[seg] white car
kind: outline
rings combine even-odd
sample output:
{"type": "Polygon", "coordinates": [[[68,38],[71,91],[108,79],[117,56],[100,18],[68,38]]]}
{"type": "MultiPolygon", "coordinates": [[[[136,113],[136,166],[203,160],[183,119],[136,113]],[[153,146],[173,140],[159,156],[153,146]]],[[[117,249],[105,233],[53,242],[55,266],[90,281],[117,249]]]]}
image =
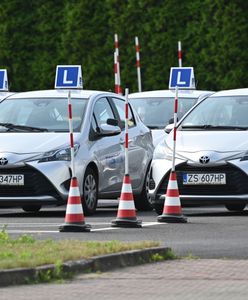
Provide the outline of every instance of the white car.
{"type": "MultiPolygon", "coordinates": [[[[59,205],[66,204],[72,174],[70,160],[70,142],[68,116],[68,90],[45,90],[43,91],[33,91],[13,94],[0,102],[0,207],[21,207],[26,211],[33,212],[37,211],[44,205],[59,205]]],[[[125,98],[114,93],[98,91],[78,90],[72,90],[71,95],[72,113],[74,133],[75,161],[75,169],[85,214],[89,215],[94,213],[97,207],[98,198],[116,199],[120,196],[124,174],[125,140],[125,98]]],[[[136,209],[151,209],[147,198],[148,174],[154,149],[150,130],[141,122],[136,112],[129,103],[129,171],[131,179],[136,209]]]]}
{"type": "MultiPolygon", "coordinates": [[[[155,146],[164,138],[166,134],[164,130],[165,128],[170,122],[173,118],[174,108],[175,91],[171,90],[157,90],[153,91],[149,91],[136,93],[131,93],[129,96],[129,100],[137,111],[141,119],[147,127],[151,129],[152,133],[154,146],[155,146]]],[[[194,90],[179,90],[178,99],[179,106],[178,109],[178,120],[194,105],[200,100],[214,92],[209,91],[194,90]]]]}
{"type": "MultiPolygon", "coordinates": [[[[224,204],[228,210],[240,211],[243,210],[248,202],[248,89],[237,89],[217,92],[208,97],[194,106],[183,118],[177,125],[175,167],[177,178],[180,197],[182,206],[192,205],[217,205],[224,204]]],[[[150,200],[157,213],[161,214],[163,208],[169,176],[172,167],[173,131],[167,137],[167,138],[157,145],[154,152],[151,170],[151,175],[149,185],[149,190],[150,200]]]]}
{"type": "Polygon", "coordinates": [[[9,96],[14,94],[15,93],[11,92],[0,91],[0,101],[4,99],[9,96]]]}

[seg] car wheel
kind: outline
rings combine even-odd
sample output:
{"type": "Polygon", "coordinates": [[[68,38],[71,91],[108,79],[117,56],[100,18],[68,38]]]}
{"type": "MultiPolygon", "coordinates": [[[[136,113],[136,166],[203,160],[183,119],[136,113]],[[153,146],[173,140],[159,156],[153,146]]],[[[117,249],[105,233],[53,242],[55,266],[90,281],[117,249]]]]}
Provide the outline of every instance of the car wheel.
{"type": "Polygon", "coordinates": [[[23,206],[22,209],[26,212],[37,212],[41,209],[41,205],[26,205],[28,206],[23,206]]]}
{"type": "Polygon", "coordinates": [[[98,182],[96,174],[92,168],[88,168],[85,173],[83,184],[83,193],[82,200],[83,210],[85,215],[92,215],[95,213],[97,205],[98,199],[98,182]]]}
{"type": "Polygon", "coordinates": [[[148,192],[149,192],[149,185],[150,171],[149,173],[150,168],[148,168],[145,179],[143,187],[141,194],[137,195],[134,196],[134,201],[136,209],[140,211],[150,211],[153,209],[151,205],[148,192]]]}
{"type": "Polygon", "coordinates": [[[242,203],[242,202],[240,203],[230,204],[226,204],[225,207],[230,211],[243,211],[246,206],[246,203],[242,203]]]}
{"type": "Polygon", "coordinates": [[[158,215],[162,215],[163,211],[164,205],[160,204],[154,204],[154,208],[156,212],[158,215]]]}

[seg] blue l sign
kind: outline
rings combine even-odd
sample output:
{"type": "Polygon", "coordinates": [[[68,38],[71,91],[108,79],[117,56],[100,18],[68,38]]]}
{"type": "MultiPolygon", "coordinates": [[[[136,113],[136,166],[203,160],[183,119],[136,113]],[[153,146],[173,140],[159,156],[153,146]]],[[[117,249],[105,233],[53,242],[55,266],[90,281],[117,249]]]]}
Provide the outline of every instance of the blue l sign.
{"type": "Polygon", "coordinates": [[[169,89],[175,89],[177,85],[179,87],[177,88],[190,89],[195,89],[195,84],[194,71],[192,67],[173,67],[172,69],[171,67],[170,74],[169,89]]]}
{"type": "Polygon", "coordinates": [[[3,91],[8,91],[8,83],[7,74],[7,70],[5,69],[1,69],[0,72],[0,90],[3,91]]]}
{"type": "Polygon", "coordinates": [[[60,65],[59,67],[58,65],[56,71],[55,88],[67,88],[65,89],[72,88],[81,89],[83,88],[82,79],[82,75],[81,66],[75,65],[68,66],[64,66],[60,65]]]}

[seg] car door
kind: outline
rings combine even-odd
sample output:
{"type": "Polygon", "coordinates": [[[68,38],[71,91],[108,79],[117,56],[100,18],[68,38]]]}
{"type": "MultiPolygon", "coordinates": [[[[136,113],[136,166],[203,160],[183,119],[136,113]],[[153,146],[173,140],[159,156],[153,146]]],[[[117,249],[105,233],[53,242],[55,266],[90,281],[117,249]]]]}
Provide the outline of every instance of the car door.
{"type": "MultiPolygon", "coordinates": [[[[120,142],[121,134],[110,136],[101,136],[95,139],[94,144],[94,155],[98,165],[99,175],[99,192],[100,196],[105,194],[109,194],[113,195],[116,191],[119,195],[121,187],[124,173],[124,157],[123,148],[120,142]]],[[[97,131],[100,125],[107,124],[107,119],[116,119],[114,111],[106,97],[102,97],[95,101],[93,112],[93,117],[91,126],[93,131],[97,131]]]]}
{"type": "MultiPolygon", "coordinates": [[[[140,186],[143,181],[147,169],[148,163],[148,158],[144,141],[146,139],[145,135],[146,133],[137,125],[136,119],[129,104],[128,119],[128,146],[129,168],[129,174],[131,178],[132,182],[132,187],[135,188],[140,186]]],[[[125,143],[125,101],[122,99],[113,97],[112,100],[115,107],[118,113],[120,120],[120,125],[122,130],[121,137],[121,143],[123,151],[125,146],[124,141],[125,143]]]]}

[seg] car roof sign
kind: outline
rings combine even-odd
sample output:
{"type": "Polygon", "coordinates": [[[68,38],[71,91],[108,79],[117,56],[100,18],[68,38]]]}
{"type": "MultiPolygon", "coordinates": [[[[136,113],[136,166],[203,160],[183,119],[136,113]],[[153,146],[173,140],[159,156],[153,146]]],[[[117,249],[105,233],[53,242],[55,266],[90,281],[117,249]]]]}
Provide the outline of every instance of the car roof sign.
{"type": "Polygon", "coordinates": [[[56,69],[55,88],[58,89],[82,89],[83,87],[82,74],[82,70],[80,65],[58,65],[56,69]]]}
{"type": "Polygon", "coordinates": [[[170,89],[174,89],[177,87],[176,86],[181,89],[195,89],[195,82],[194,71],[193,67],[171,67],[170,71],[169,88],[170,89]]]}
{"type": "Polygon", "coordinates": [[[8,83],[7,70],[5,69],[0,69],[0,91],[8,91],[8,83]]]}

